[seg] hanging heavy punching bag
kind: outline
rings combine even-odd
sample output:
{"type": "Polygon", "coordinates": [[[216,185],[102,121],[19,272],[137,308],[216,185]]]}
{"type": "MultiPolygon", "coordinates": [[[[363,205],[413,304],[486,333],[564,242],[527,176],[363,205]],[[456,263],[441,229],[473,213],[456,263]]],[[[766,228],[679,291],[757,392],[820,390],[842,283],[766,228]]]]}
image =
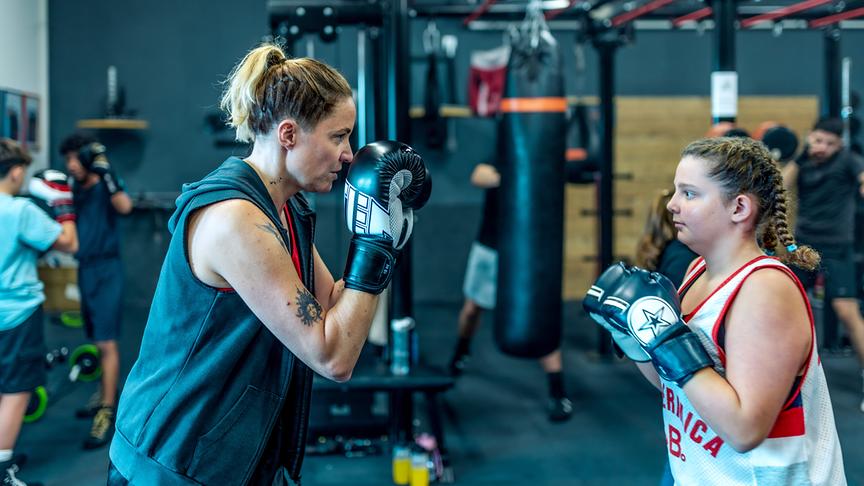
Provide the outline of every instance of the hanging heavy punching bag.
{"type": "Polygon", "coordinates": [[[499,127],[498,148],[501,183],[499,191],[499,267],[494,332],[496,343],[504,353],[515,356],[536,358],[544,356],[560,347],[562,318],[563,228],[564,204],[564,166],[566,126],[566,103],[561,62],[556,42],[546,27],[541,8],[529,13],[520,31],[512,33],[512,49],[507,71],[499,127]]]}

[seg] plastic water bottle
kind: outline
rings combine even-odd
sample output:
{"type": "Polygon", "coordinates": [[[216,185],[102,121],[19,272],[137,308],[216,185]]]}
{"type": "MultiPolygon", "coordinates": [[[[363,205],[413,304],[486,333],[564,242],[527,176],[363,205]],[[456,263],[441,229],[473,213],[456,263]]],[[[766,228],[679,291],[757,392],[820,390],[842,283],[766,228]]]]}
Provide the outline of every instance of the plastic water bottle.
{"type": "Polygon", "coordinates": [[[409,355],[410,357],[410,335],[414,325],[414,320],[409,317],[391,320],[392,338],[392,348],[391,373],[398,376],[403,376],[408,374],[410,370],[409,355]]]}
{"type": "Polygon", "coordinates": [[[429,459],[428,454],[424,451],[414,451],[411,456],[411,463],[410,486],[429,486],[430,479],[429,466],[429,459]]]}
{"type": "Polygon", "coordinates": [[[398,445],[393,448],[392,477],[394,484],[401,485],[406,485],[410,483],[411,469],[411,451],[409,447],[402,445],[398,445]]]}

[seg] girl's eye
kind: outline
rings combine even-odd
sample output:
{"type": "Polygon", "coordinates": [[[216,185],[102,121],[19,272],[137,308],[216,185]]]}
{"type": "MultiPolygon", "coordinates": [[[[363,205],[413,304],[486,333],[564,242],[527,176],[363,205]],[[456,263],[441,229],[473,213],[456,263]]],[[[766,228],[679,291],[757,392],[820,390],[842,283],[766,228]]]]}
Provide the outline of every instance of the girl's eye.
{"type": "Polygon", "coordinates": [[[691,199],[696,195],[691,191],[684,191],[685,198],[687,199],[691,199]]]}

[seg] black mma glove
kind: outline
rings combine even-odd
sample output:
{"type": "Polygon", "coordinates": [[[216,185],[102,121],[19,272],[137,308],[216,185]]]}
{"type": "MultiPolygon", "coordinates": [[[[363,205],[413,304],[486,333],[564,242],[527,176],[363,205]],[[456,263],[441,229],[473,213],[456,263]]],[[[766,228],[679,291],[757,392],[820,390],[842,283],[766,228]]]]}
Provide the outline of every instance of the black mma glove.
{"type": "Polygon", "coordinates": [[[713,362],[697,337],[683,321],[680,312],[680,304],[673,285],[667,278],[656,272],[652,273],[634,266],[632,271],[621,277],[602,300],[599,312],[612,326],[634,338],[649,356],[660,376],[682,387],[698,370],[713,366],[713,362]]]}
{"type": "Polygon", "coordinates": [[[601,303],[611,290],[613,291],[621,278],[633,272],[633,267],[629,267],[622,262],[618,262],[606,269],[589,289],[582,301],[583,307],[592,319],[610,332],[615,343],[628,358],[637,362],[648,362],[652,359],[643,349],[640,343],[628,333],[621,330],[601,313],[601,303]]]}

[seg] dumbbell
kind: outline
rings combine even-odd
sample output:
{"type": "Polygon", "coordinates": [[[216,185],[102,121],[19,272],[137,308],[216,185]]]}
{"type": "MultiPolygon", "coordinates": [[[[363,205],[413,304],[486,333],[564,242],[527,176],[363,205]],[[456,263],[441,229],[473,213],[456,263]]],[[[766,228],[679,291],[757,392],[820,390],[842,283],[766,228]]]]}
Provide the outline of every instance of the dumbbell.
{"type": "Polygon", "coordinates": [[[46,412],[49,402],[49,395],[53,397],[50,403],[55,403],[66,394],[61,392],[71,384],[78,381],[87,382],[93,381],[101,377],[101,366],[99,348],[91,343],[76,347],[70,354],[68,348],[63,347],[53,350],[46,354],[46,366],[50,369],[54,364],[63,362],[68,358],[70,370],[65,383],[49,394],[45,386],[39,386],[33,390],[24,418],[24,423],[31,423],[40,419],[46,412]]]}
{"type": "Polygon", "coordinates": [[[72,353],[70,359],[70,367],[69,380],[72,382],[78,381],[89,382],[93,381],[101,377],[101,366],[100,353],[98,347],[92,344],[86,344],[77,347],[72,353]]]}
{"type": "Polygon", "coordinates": [[[69,349],[63,345],[62,347],[54,349],[46,353],[45,360],[45,364],[47,369],[53,368],[55,364],[62,363],[66,361],[69,355],[69,349]]]}

